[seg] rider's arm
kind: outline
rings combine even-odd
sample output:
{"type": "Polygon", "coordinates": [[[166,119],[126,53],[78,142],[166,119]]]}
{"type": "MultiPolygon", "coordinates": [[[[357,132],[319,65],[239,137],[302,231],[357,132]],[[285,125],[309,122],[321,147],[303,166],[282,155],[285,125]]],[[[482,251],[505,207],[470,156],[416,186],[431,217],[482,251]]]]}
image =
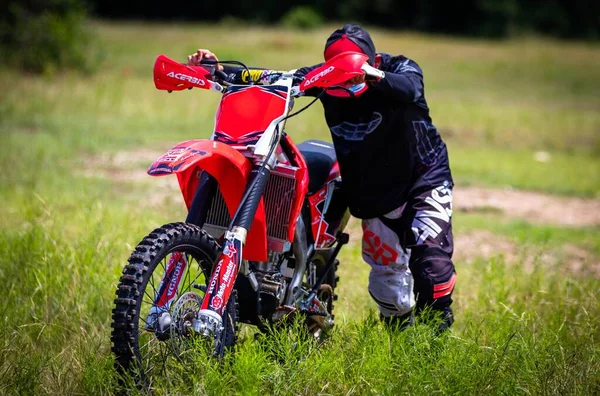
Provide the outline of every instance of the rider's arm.
{"type": "Polygon", "coordinates": [[[413,61],[405,58],[395,58],[390,60],[389,64],[384,69],[385,73],[385,77],[373,85],[374,88],[390,94],[399,99],[406,102],[416,102],[423,94],[423,77],[421,68],[413,61]]]}

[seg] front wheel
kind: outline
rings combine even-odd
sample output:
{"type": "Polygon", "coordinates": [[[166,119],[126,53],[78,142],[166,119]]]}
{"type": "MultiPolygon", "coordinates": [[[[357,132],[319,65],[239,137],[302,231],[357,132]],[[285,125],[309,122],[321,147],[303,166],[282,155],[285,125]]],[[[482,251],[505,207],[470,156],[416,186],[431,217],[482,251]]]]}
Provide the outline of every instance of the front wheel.
{"type": "MultiPolygon", "coordinates": [[[[203,230],[194,225],[182,223],[172,223],[156,229],[140,242],[130,257],[119,282],[112,319],[112,350],[115,355],[117,368],[121,371],[129,371],[149,386],[149,380],[157,371],[168,371],[170,358],[181,358],[191,350],[197,337],[192,328],[192,324],[200,307],[213,266],[220,252],[218,243],[203,230]]],[[[221,355],[235,343],[237,309],[236,293],[232,294],[223,316],[224,327],[219,340],[215,340],[213,353],[221,355]]]]}

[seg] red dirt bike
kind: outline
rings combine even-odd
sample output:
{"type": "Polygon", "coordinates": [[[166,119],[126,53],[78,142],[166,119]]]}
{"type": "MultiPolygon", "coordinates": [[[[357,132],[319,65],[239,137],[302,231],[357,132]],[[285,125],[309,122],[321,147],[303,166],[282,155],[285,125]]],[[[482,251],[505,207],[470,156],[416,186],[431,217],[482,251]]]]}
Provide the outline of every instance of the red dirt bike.
{"type": "Polygon", "coordinates": [[[335,299],[337,255],[349,237],[343,231],[350,216],[340,190],[341,179],[334,149],[330,143],[313,140],[296,145],[283,129],[286,120],[303,110],[290,114],[294,98],[302,96],[310,88],[345,90],[340,84],[363,73],[381,78],[381,72],[368,66],[366,54],[342,53],[301,78],[292,73],[250,69],[238,62],[219,62],[239,64],[243,84],[233,84],[225,73],[218,71],[213,60],[202,66],[185,66],[162,55],[157,58],[154,68],[154,80],[157,89],[171,91],[195,88],[211,89],[222,94],[211,139],[183,141],[157,159],[147,171],[152,177],[176,174],[188,212],[185,222],[168,224],[154,230],[138,244],[123,271],[116,293],[111,342],[118,368],[133,370],[146,377],[159,367],[164,367],[167,356],[181,357],[199,339],[208,339],[213,354],[221,356],[236,342],[237,323],[252,324],[265,331],[273,324],[285,323],[299,314],[305,318],[308,332],[316,337],[334,325],[333,303],[335,299]]]}

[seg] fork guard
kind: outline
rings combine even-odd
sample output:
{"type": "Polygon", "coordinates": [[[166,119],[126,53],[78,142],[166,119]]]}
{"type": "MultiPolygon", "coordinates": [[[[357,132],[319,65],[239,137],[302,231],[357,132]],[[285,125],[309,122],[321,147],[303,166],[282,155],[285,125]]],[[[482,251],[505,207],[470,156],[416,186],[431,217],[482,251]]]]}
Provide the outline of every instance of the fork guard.
{"type": "MultiPolygon", "coordinates": [[[[252,168],[251,162],[239,152],[227,145],[216,140],[189,140],[178,144],[154,161],[147,171],[150,176],[164,176],[172,174],[176,174],[186,206],[189,211],[196,192],[202,171],[206,171],[217,180],[220,191],[228,208],[229,214],[232,217],[239,206],[252,168]]],[[[243,259],[251,261],[267,261],[267,237],[266,216],[263,198],[262,197],[253,222],[248,233],[246,243],[242,253],[243,259]]]]}

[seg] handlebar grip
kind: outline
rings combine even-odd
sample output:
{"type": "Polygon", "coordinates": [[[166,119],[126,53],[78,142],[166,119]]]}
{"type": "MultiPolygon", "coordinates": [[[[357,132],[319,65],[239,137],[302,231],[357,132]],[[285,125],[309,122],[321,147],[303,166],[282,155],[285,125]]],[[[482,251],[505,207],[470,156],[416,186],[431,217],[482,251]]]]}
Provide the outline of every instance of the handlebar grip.
{"type": "MultiPolygon", "coordinates": [[[[218,62],[215,61],[210,63],[202,61],[201,62],[200,64],[204,66],[210,66],[205,68],[211,75],[215,74],[215,73],[217,69],[215,66],[218,62]]],[[[181,65],[188,66],[188,63],[186,62],[181,62],[181,65]]]]}
{"type": "Polygon", "coordinates": [[[385,73],[382,71],[371,66],[366,63],[360,68],[366,73],[367,76],[371,76],[379,79],[383,79],[385,77],[385,73]]]}

